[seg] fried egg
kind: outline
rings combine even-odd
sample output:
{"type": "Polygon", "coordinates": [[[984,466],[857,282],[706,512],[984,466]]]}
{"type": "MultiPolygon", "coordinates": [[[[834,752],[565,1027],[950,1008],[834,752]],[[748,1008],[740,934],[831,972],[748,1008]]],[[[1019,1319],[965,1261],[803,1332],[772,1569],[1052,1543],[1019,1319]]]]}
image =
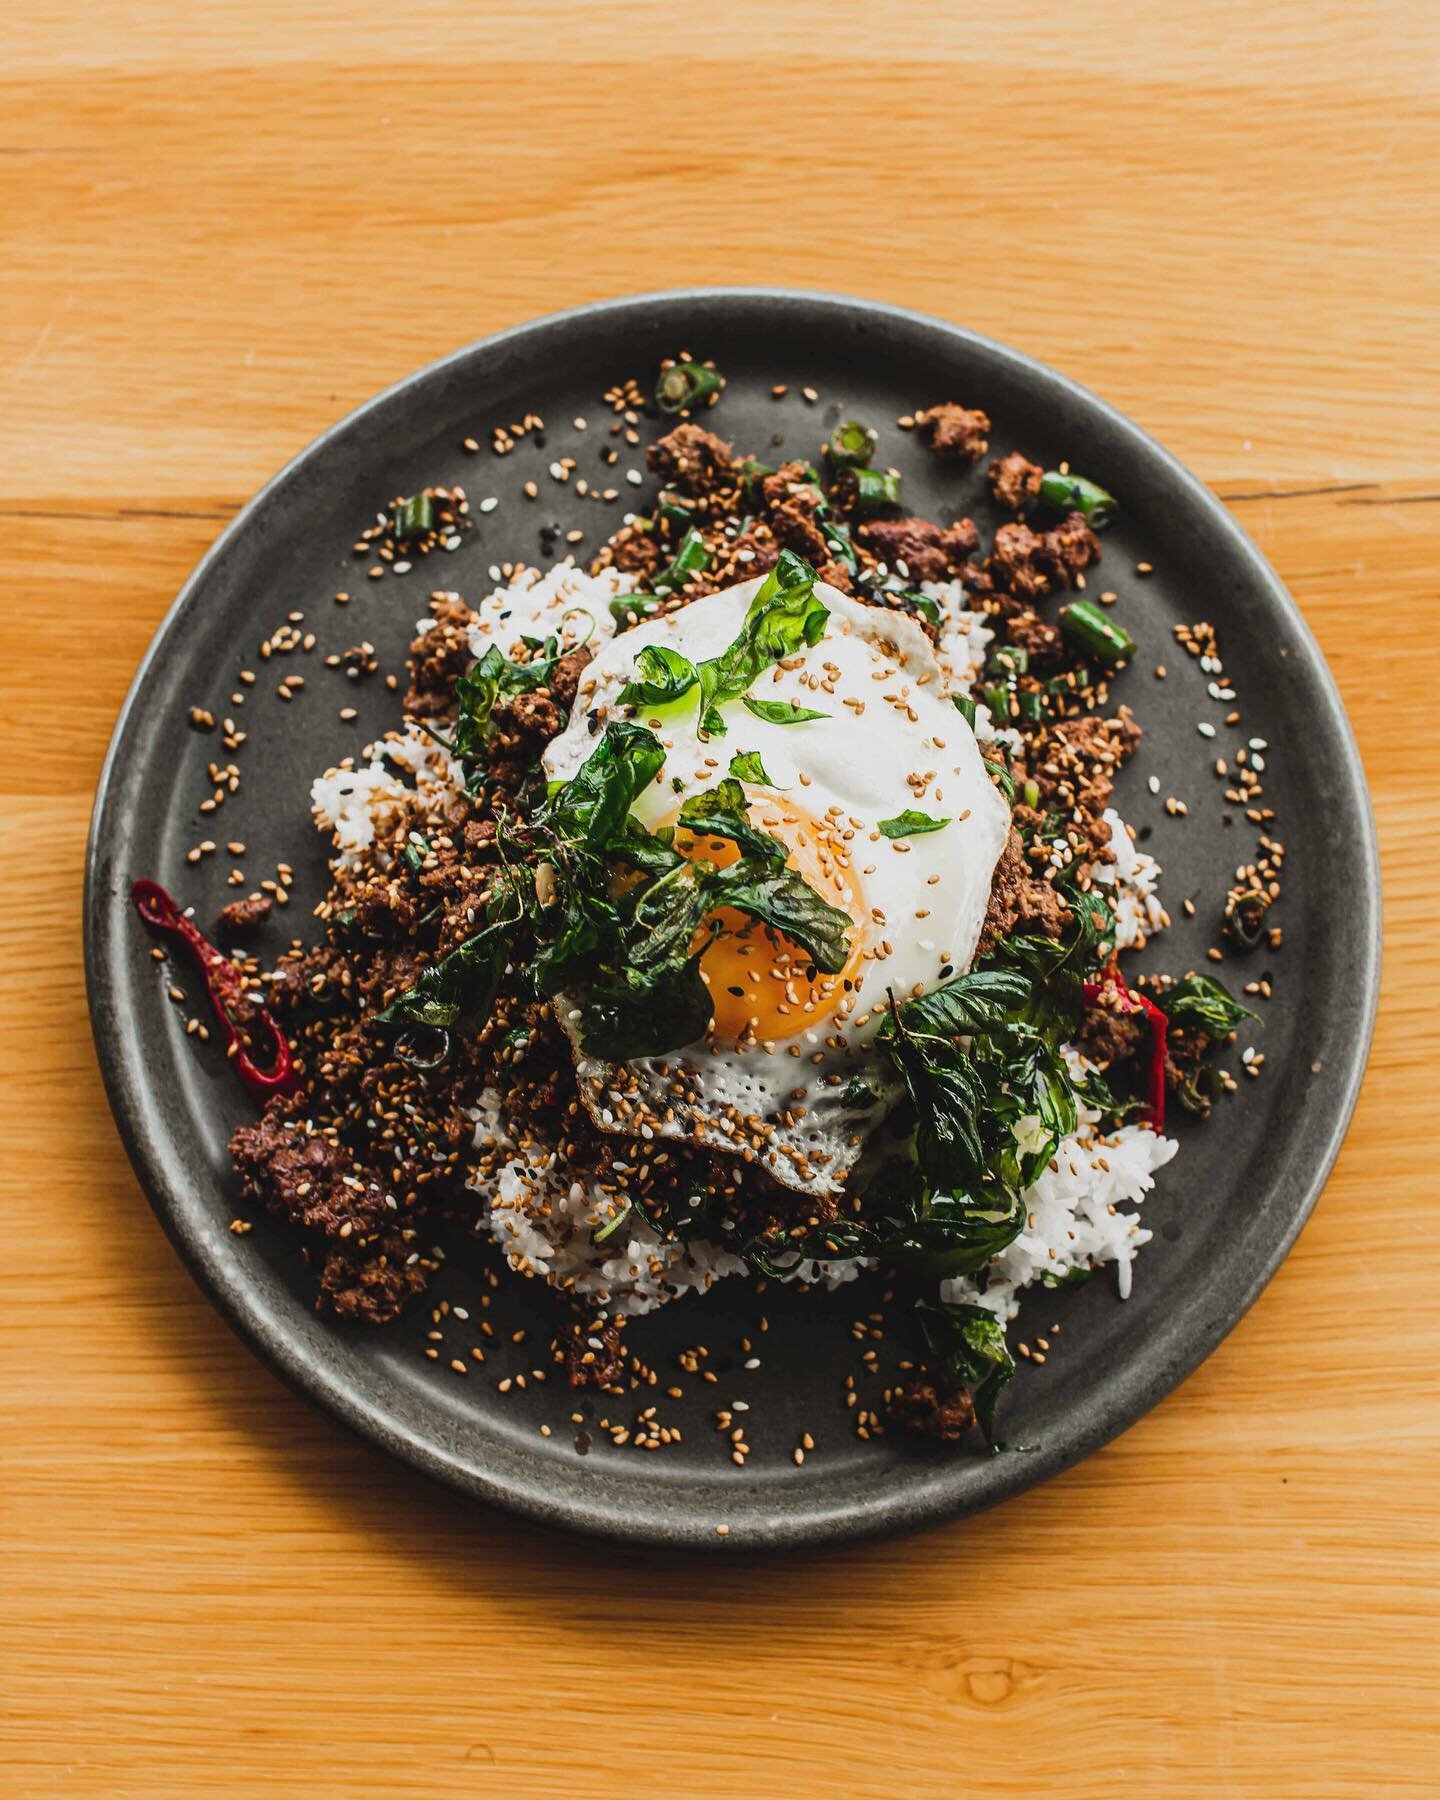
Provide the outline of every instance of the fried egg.
{"type": "MultiPolygon", "coordinates": [[[[634,1136],[682,1139],[759,1163],[787,1187],[816,1194],[837,1191],[894,1091],[874,1042],[889,1006],[944,982],[969,966],[982,928],[994,870],[1009,829],[1009,809],[988,778],[971,728],[952,702],[930,642],[912,620],[816,583],[829,617],[820,640],[764,673],[749,691],[756,702],[790,702],[824,716],[791,724],[758,717],[739,698],[723,704],[724,735],[698,736],[696,693],[660,708],[622,713],[617,702],[644,644],[665,645],[700,663],[733,642],[760,582],[752,579],[606,641],[582,677],[570,724],[543,754],[547,777],[568,780],[591,754],[607,717],[632,716],[655,731],[666,752],[665,766],[633,810],[650,830],[675,823],[682,802],[724,781],[736,754],[757,753],[766,781],[745,780],[749,819],[789,847],[789,864],[852,922],[850,959],[836,975],[818,972],[804,950],[744,914],[723,912],[699,966],[712,1000],[713,1020],[704,1040],[662,1056],[609,1065],[580,1051],[576,998],[559,995],[556,1012],[571,1038],[582,1099],[601,1128],[634,1136]],[[891,837],[880,827],[908,812],[946,821],[940,828],[891,837]]],[[[736,854],[731,846],[681,832],[674,842],[683,853],[723,864],[736,854]]]]}

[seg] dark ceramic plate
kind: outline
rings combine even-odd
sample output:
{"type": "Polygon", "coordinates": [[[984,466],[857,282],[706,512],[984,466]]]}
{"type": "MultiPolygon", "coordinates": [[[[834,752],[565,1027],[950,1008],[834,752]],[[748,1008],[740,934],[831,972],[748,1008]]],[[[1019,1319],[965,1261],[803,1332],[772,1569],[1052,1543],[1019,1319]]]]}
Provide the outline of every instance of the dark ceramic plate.
{"type": "MultiPolygon", "coordinates": [[[[1365,1061],[1377,984],[1381,906],[1364,773],[1330,676],[1295,606],[1254,547],[1208,491],[1126,418],[1061,376],[995,343],[921,315],[833,296],[742,290],[670,293],[587,307],[501,333],[409,377],[320,438],[250,503],[200,564],[158,632],[122,711],[98,792],[88,863],[86,960],[94,1031],[112,1105],[134,1166],[176,1248],[223,1313],[290,1383],[380,1445],[466,1492],[537,1519],[625,1540],[729,1547],[833,1544],[950,1519],[1005,1499],[1093,1451],[1164,1397],[1233,1327],[1276,1269],[1311,1209],[1344,1135],[1365,1061]],[[297,870],[296,904],[271,927],[277,950],[323,890],[323,844],[307,820],[310,776],[397,721],[397,704],[378,682],[345,686],[320,657],[368,637],[392,670],[433,586],[481,596],[493,562],[546,559],[539,527],[584,528],[587,556],[617,513],[546,478],[551,459],[569,454],[596,485],[607,485],[605,388],[683,347],[716,360],[730,380],[713,425],[762,457],[779,432],[788,451],[810,456],[840,408],[880,427],[882,461],[900,461],[913,510],[944,520],[968,513],[993,526],[979,470],[958,475],[894,426],[899,413],[952,396],[990,412],[996,453],[1015,446],[1050,465],[1064,457],[1121,497],[1124,518],[1106,534],[1103,574],[1142,649],[1122,688],[1147,731],[1118,803],[1165,867],[1164,892],[1178,925],[1145,960],[1179,972],[1203,958],[1232,868],[1252,855],[1254,830],[1224,807],[1211,760],[1251,736],[1267,739],[1266,797],[1288,851],[1283,952],[1228,971],[1236,981],[1273,964],[1277,991],[1254,1038],[1267,1060],[1208,1127],[1178,1126],[1183,1148],[1144,1210],[1154,1233],[1124,1304],[1107,1272],[1074,1292],[1033,1297],[1013,1335],[1064,1325],[1045,1369],[1023,1366],[1004,1403],[1005,1454],[931,1454],[892,1438],[860,1441],[841,1400],[844,1376],[855,1373],[863,1405],[879,1397],[847,1326],[879,1299],[862,1286],[808,1299],[731,1282],[637,1323],[631,1345],[662,1371],[681,1347],[704,1341],[719,1379],[659,1403],[684,1440],[660,1453],[613,1447],[598,1419],[634,1417],[635,1403],[577,1404],[559,1381],[498,1392],[499,1378],[540,1367],[559,1313],[539,1284],[501,1279],[487,1364],[462,1381],[447,1366],[473,1345],[489,1265],[460,1244],[437,1291],[473,1315],[446,1325],[441,1357],[425,1360],[428,1309],[386,1334],[337,1329],[310,1311],[308,1278],[292,1243],[266,1220],[240,1238],[225,1138],[249,1105],[214,1051],[188,1039],[126,894],[133,877],[155,875],[210,917],[227,896],[224,853],[187,866],[188,845],[242,838],[249,882],[284,860],[297,870]],[[461,550],[371,583],[349,546],[379,506],[429,481],[501,498],[461,550]],[[241,665],[264,670],[244,707],[243,787],[216,816],[197,812],[219,741],[188,729],[192,704],[225,716],[241,665]],[[1227,712],[1171,637],[1175,622],[1211,620],[1239,686],[1243,726],[1207,743],[1195,726],[1227,712]],[[282,706],[256,645],[295,609],[320,638],[300,700],[282,706]],[[547,421],[546,440],[494,458],[488,428],[533,410],[547,421]],[[734,1468],[710,1412],[745,1399],[750,1463],[734,1468]],[[818,1446],[801,1468],[791,1454],[806,1429],[818,1446]],[[1167,815],[1165,795],[1188,802],[1188,818],[1167,815]],[[740,1342],[747,1331],[762,1354],[755,1370],[740,1342]]],[[[619,488],[638,507],[650,485],[619,488]]]]}

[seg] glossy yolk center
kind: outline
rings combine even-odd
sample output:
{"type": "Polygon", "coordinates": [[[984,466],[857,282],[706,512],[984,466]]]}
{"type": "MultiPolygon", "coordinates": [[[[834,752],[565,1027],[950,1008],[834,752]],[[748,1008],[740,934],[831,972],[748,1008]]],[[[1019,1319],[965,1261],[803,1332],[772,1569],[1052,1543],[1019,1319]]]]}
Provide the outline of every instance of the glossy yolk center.
{"type": "MultiPolygon", "coordinates": [[[[782,1040],[827,1021],[851,991],[863,958],[863,935],[857,924],[863,915],[861,891],[842,832],[844,824],[819,820],[787,798],[752,798],[747,811],[751,822],[785,843],[790,853],[787,862],[826,900],[857,922],[846,967],[834,975],[815,970],[808,952],[780,932],[737,910],[722,907],[706,924],[716,933],[699,964],[712,1001],[715,1037],[723,1042],[782,1040]]],[[[737,860],[740,852],[730,841],[691,834],[683,828],[676,832],[675,847],[684,855],[724,867],[737,860]]]]}

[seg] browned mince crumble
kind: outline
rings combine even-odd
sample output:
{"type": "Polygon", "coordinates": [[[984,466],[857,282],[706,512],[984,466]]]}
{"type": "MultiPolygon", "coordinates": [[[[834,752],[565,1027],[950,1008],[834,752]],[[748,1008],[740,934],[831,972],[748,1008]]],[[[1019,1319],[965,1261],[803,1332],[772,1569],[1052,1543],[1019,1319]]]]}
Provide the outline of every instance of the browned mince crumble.
{"type": "MultiPolygon", "coordinates": [[[[439,1216],[484,1231],[472,1190],[474,1109],[483,1089],[499,1090],[506,1127],[521,1145],[538,1132],[580,1178],[604,1183],[623,1154],[625,1189],[646,1212],[682,1188],[748,1230],[811,1241],[843,1204],[783,1188],[750,1160],[669,1140],[622,1139],[597,1128],[579,1098],[571,1049],[548,1004],[502,989],[482,1030],[452,1035],[443,1067],[427,1068],[413,1043],[377,1018],[434,962],[469,938],[495,871],[500,823],[535,797],[541,751],[565,727],[589,650],[563,656],[543,685],[495,704],[487,762],[472,792],[401,808],[372,852],[334,874],[313,944],[288,950],[269,971],[244,962],[248,989],[279,1018],[291,1042],[300,1087],[233,1132],[230,1149],[246,1195],[295,1228],[316,1281],[316,1308],[343,1320],[384,1327],[424,1294],[438,1266],[425,1224],[439,1216]]],[[[635,574],[641,591],[672,561],[686,531],[703,541],[705,563],[657,605],[663,612],[770,570],[788,549],[840,590],[908,613],[936,641],[939,626],[916,602],[920,582],[961,581],[969,608],[986,613],[996,635],[980,682],[1022,741],[1002,776],[1014,795],[1011,831],[996,869],[977,958],[1019,933],[1058,940],[1074,922],[1070,893],[1089,890],[1096,869],[1111,860],[1106,812],[1119,768],[1136,751],[1141,727],[1110,687],[1127,658],[1099,659],[1060,624],[1056,601],[1082,591],[1103,550],[1085,510],[1044,503],[1045,470],[1012,449],[988,463],[989,492],[1009,517],[986,543],[970,518],[943,526],[891,504],[863,512],[825,460],[792,459],[769,471],[694,418],[686,415],[645,446],[646,466],[685,509],[620,524],[590,562],[635,574]],[[1042,826],[1064,818],[1063,869],[1042,826]],[[840,525],[851,554],[838,555],[831,523],[840,525]]],[[[1261,851],[1226,897],[1230,946],[1280,943],[1270,915],[1284,858],[1261,800],[1262,755],[1241,751],[1233,766],[1216,762],[1230,800],[1261,828],[1261,851]]],[[[433,594],[432,626],[411,644],[405,713],[440,726],[456,716],[456,682],[469,671],[471,607],[457,593],[433,594]]],[[[463,490],[435,488],[382,514],[355,542],[373,577],[431,554],[470,527],[463,490]]],[[[922,1362],[888,1390],[886,1418],[858,1410],[861,1434],[892,1428],[957,1440],[976,1422],[970,1386],[922,1362]]],[[[572,1384],[617,1395],[644,1384],[623,1344],[624,1321],[582,1302],[552,1348],[572,1384]]],[[[1142,1086],[1150,1028],[1112,986],[1090,1000],[1077,1038],[1120,1093],[1142,1086]]],[[[945,401],[905,418],[937,455],[967,465],[988,455],[992,427],[984,412],[945,401]]],[[[1203,1031],[1172,1022],[1166,1037],[1166,1085],[1202,1113],[1227,1077],[1198,1078],[1212,1043],[1203,1031]]],[[[288,870],[219,913],[222,941],[243,941],[288,897],[288,870]]],[[[1204,624],[1181,630],[1180,644],[1225,695],[1215,634],[1204,624]]],[[[649,408],[634,382],[605,396],[630,444],[649,408]]],[[[363,642],[326,661],[352,681],[376,674],[374,647],[363,642]]],[[[490,434],[498,455],[544,425],[530,415],[490,434]]],[[[261,657],[310,647],[294,622],[268,638],[261,657]]],[[[211,763],[215,807],[238,782],[238,771],[211,763]]],[[[749,1449],[727,1413],[735,1461],[749,1449]]],[[[234,750],[245,736],[226,718],[223,742],[234,750]]],[[[216,729],[214,714],[195,708],[196,730],[216,729]]],[[[282,699],[304,684],[287,676],[282,699]]],[[[1269,978],[1246,989],[1268,997],[1269,978]]],[[[1163,1002],[1166,983],[1145,984],[1163,1002]]]]}

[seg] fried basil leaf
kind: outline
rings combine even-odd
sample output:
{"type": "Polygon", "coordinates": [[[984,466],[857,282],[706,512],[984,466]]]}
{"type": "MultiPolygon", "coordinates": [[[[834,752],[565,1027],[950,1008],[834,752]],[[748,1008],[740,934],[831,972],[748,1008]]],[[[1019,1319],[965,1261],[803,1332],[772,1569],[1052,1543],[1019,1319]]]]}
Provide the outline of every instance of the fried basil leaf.
{"type": "Polygon", "coordinates": [[[678,824],[697,838],[719,838],[735,843],[742,853],[782,864],[787,861],[788,848],[776,838],[751,824],[747,816],[748,800],[738,780],[727,776],[715,788],[692,795],[681,806],[678,824]]]}
{"type": "Polygon", "coordinates": [[[528,662],[510,661],[495,643],[488,646],[480,660],[456,681],[457,721],[449,744],[456,757],[472,766],[483,759],[488,747],[493,709],[497,699],[512,698],[549,685],[560,657],[559,639],[553,636],[537,646],[538,654],[528,662]]]}
{"type": "Polygon", "coordinates": [[[994,1423],[997,1398],[1016,1370],[1006,1344],[1003,1324],[986,1308],[954,1302],[920,1302],[916,1306],[932,1367],[948,1386],[969,1388],[979,1425],[992,1450],[995,1444],[994,1423]]]}
{"type": "Polygon", "coordinates": [[[439,1030],[478,1030],[489,1019],[506,969],[519,921],[515,917],[492,921],[422,973],[411,987],[375,1018],[377,1023],[427,1026],[439,1030]]]}
{"type": "Polygon", "coordinates": [[[604,893],[578,880],[558,881],[556,902],[538,912],[535,922],[536,946],[527,971],[529,983],[539,996],[550,998],[572,982],[587,979],[592,969],[611,954],[620,934],[621,914],[604,893]]]}
{"type": "Polygon", "coordinates": [[[633,676],[618,696],[618,704],[646,708],[660,707],[680,699],[694,687],[698,679],[697,667],[688,657],[666,646],[648,643],[636,655],[633,676]]]}
{"type": "Polygon", "coordinates": [[[673,846],[673,827],[665,827],[654,833],[647,830],[632,816],[626,820],[624,830],[606,845],[607,855],[631,868],[656,877],[669,873],[683,859],[673,846]]]}
{"type": "Polygon", "coordinates": [[[759,752],[738,752],[732,756],[729,766],[729,776],[757,785],[776,786],[766,772],[759,752]]]}
{"type": "Polygon", "coordinates": [[[779,661],[820,640],[830,614],[814,593],[816,573],[803,559],[786,549],[751,601],[737,637],[722,653],[699,664],[701,736],[714,732],[720,705],[745,693],[759,676],[779,661]]]}
{"type": "MultiPolygon", "coordinates": [[[[939,1036],[959,1036],[998,1026],[1011,1014],[1023,1009],[1030,997],[1031,983],[1022,975],[1012,970],[988,969],[957,977],[940,987],[908,1001],[899,1010],[908,1031],[939,1036]]],[[[882,1038],[894,1034],[894,1019],[887,1019],[881,1030],[882,1038]]]]}
{"type": "Polygon", "coordinates": [[[1192,973],[1157,997],[1170,1023],[1198,1028],[1212,1040],[1225,1040],[1246,1019],[1258,1016],[1234,1000],[1221,983],[1204,974],[1192,973]]]}
{"type": "Polygon", "coordinates": [[[549,796],[536,814],[533,824],[564,843],[601,847],[621,834],[634,802],[656,777],[665,762],[665,751],[658,738],[646,728],[629,721],[611,721],[595,750],[572,778],[549,796]]]}
{"type": "Polygon", "coordinates": [[[612,1063],[663,1054],[702,1038],[713,1014],[708,990],[699,975],[698,957],[693,957],[665,983],[648,993],[638,994],[624,982],[611,979],[595,983],[584,1001],[580,1041],[585,1052],[612,1063]]]}
{"type": "Polygon", "coordinates": [[[713,873],[706,884],[712,906],[732,906],[776,929],[806,952],[821,971],[834,974],[844,968],[849,956],[852,922],[847,914],[828,903],[794,869],[749,858],[713,873]]]}
{"type": "Polygon", "coordinates": [[[643,890],[621,932],[622,975],[626,984],[635,992],[649,994],[669,974],[681,972],[691,957],[693,942],[709,907],[706,889],[707,866],[682,860],[675,868],[643,890]]]}

